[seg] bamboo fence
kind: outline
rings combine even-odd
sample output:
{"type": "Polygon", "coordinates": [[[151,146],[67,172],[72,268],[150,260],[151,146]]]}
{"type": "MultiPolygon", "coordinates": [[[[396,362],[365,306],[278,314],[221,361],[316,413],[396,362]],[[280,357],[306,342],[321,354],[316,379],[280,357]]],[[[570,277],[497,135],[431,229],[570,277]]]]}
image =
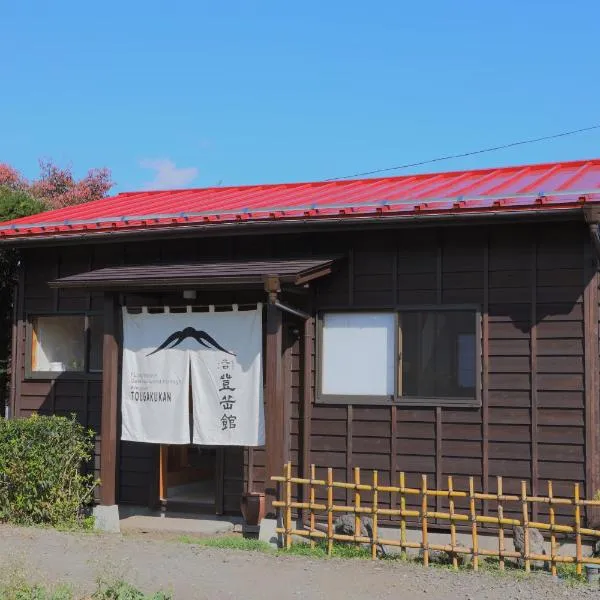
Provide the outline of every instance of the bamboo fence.
{"type": "Polygon", "coordinates": [[[377,471],[373,471],[369,483],[361,481],[361,468],[355,467],[353,482],[333,481],[333,468],[327,468],[326,480],[317,479],[315,465],[310,466],[310,478],[292,477],[292,463],[286,463],[283,476],[271,477],[279,486],[279,498],[273,504],[281,513],[283,526],[275,530],[283,536],[284,547],[290,549],[293,535],[308,538],[313,548],[317,540],[325,541],[328,555],[332,553],[334,541],[369,545],[372,558],[377,558],[377,549],[382,546],[397,547],[402,553],[409,549],[421,549],[424,565],[428,566],[432,550],[448,553],[454,568],[458,568],[458,556],[471,555],[473,569],[478,570],[480,557],[493,557],[499,559],[499,568],[504,571],[506,559],[521,559],[527,572],[531,571],[532,561],[543,561],[550,564],[551,573],[556,576],[558,563],[574,563],[579,575],[584,564],[600,565],[600,557],[584,557],[582,538],[600,539],[600,531],[582,526],[582,507],[599,507],[600,500],[581,499],[579,483],[573,484],[572,498],[554,496],[552,482],[548,480],[546,496],[532,496],[527,494],[527,484],[522,480],[520,495],[504,494],[502,477],[497,477],[497,494],[476,492],[473,477],[469,477],[468,492],[455,489],[451,475],[447,479],[447,489],[430,489],[426,475],[422,475],[420,488],[407,487],[405,473],[399,473],[398,486],[379,484],[377,471]],[[546,532],[549,537],[550,554],[537,554],[530,552],[530,532],[533,528],[546,532]],[[524,537],[523,552],[505,549],[505,527],[522,526],[524,537]],[[433,544],[428,541],[430,520],[440,523],[448,522],[450,544],[433,544]],[[334,529],[334,516],[337,512],[354,514],[354,535],[337,534],[334,529]],[[380,517],[399,518],[399,539],[387,539],[381,536],[380,517]],[[479,548],[479,525],[492,526],[497,536],[497,547],[493,549],[479,548]],[[558,554],[557,536],[571,535],[575,546],[575,555],[558,554]],[[549,523],[529,520],[535,504],[548,506],[549,523]],[[572,507],[572,525],[556,523],[556,508],[560,506],[572,507]],[[457,544],[457,525],[470,525],[471,547],[457,544]],[[416,519],[420,526],[420,541],[408,541],[407,536],[407,519],[416,519]],[[350,490],[354,498],[353,504],[335,504],[334,489],[350,490]],[[308,511],[307,526],[300,529],[293,527],[292,512],[294,511],[308,511]],[[449,511],[430,510],[428,501],[439,497],[447,498],[449,511]],[[380,506],[379,498],[381,493],[389,493],[397,499],[397,508],[380,506]],[[370,516],[372,520],[372,536],[361,536],[361,516],[370,516]],[[504,516],[507,502],[519,508],[520,518],[508,518],[504,516]],[[479,514],[478,507],[481,503],[496,505],[496,515],[479,514]],[[294,501],[292,493],[294,484],[304,491],[299,496],[309,501],[294,501]],[[458,498],[468,502],[468,509],[461,512],[455,507],[458,498]],[[325,503],[316,501],[317,490],[324,488],[325,503]],[[317,529],[317,518],[326,520],[326,530],[317,529]],[[411,499],[420,509],[407,509],[407,499],[411,499]],[[370,506],[363,505],[370,500],[370,506]]]}

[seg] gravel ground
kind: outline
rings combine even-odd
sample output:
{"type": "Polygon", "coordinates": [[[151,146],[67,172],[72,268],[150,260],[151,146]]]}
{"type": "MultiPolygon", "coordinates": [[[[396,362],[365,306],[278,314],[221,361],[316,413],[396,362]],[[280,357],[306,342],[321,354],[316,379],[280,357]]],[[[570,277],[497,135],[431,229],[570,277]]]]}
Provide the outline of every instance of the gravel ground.
{"type": "Polygon", "coordinates": [[[96,534],[75,534],[39,529],[23,529],[0,526],[0,579],[24,575],[30,582],[52,584],[68,582],[81,595],[94,589],[97,578],[111,579],[122,578],[148,592],[160,589],[171,592],[175,600],[194,599],[256,598],[261,600],[363,598],[374,600],[386,598],[405,599],[484,600],[600,598],[600,590],[578,585],[573,587],[542,574],[519,578],[509,575],[464,572],[456,573],[440,568],[425,568],[412,564],[355,560],[319,560],[306,558],[214,549],[151,537],[96,534]]]}

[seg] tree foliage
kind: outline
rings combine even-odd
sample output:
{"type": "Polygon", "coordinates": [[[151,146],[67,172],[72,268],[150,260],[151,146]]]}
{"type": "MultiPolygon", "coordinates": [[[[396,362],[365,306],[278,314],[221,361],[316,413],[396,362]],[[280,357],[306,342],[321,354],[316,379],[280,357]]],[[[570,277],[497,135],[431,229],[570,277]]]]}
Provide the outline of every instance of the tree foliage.
{"type": "MultiPolygon", "coordinates": [[[[51,161],[40,160],[40,176],[30,181],[25,178],[15,169],[9,165],[0,163],[0,193],[19,192],[23,195],[9,196],[10,200],[21,201],[26,195],[38,201],[41,205],[32,204],[30,214],[43,210],[59,208],[79,204],[104,197],[113,186],[110,170],[103,168],[89,170],[87,174],[79,180],[75,178],[70,167],[60,167],[51,161]]],[[[0,211],[0,221],[16,218],[0,211]]],[[[7,207],[3,205],[0,209],[7,207]]]]}

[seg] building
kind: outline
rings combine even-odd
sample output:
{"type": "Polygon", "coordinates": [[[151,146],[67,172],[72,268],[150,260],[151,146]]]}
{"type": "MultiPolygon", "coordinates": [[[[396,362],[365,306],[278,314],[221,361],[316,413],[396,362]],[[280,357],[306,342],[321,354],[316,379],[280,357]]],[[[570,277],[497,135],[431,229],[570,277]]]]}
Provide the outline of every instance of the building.
{"type": "Polygon", "coordinates": [[[589,498],[599,489],[598,222],[600,218],[600,160],[483,170],[315,183],[126,193],[1,224],[0,245],[18,248],[22,257],[16,299],[11,415],[72,413],[99,433],[97,464],[102,481],[100,504],[167,505],[219,513],[238,512],[243,491],[266,492],[268,508],[274,492],[270,480],[289,458],[300,473],[307,473],[310,464],[334,468],[336,479],[350,477],[353,466],[377,470],[383,483],[404,470],[409,484],[424,472],[437,487],[451,474],[459,487],[472,474],[479,490],[493,489],[497,475],[503,476],[506,493],[518,492],[524,478],[534,495],[544,493],[546,479],[554,480],[554,494],[570,493],[572,482],[580,482],[589,498]],[[264,448],[163,446],[120,441],[121,307],[184,310],[188,307],[254,305],[264,303],[264,384],[266,439],[264,448]]]}

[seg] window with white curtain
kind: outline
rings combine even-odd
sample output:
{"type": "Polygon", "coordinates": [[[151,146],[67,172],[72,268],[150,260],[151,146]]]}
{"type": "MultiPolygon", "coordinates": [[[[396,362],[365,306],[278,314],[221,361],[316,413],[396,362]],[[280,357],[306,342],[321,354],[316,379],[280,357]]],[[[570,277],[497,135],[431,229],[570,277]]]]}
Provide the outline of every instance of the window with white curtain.
{"type": "Polygon", "coordinates": [[[454,307],[436,307],[429,309],[404,309],[386,312],[329,312],[321,315],[318,364],[319,380],[319,400],[324,402],[351,403],[387,402],[393,401],[410,405],[423,404],[478,405],[480,396],[479,384],[480,360],[479,312],[472,308],[454,307]]]}
{"type": "Polygon", "coordinates": [[[377,396],[392,396],[394,392],[394,369],[395,318],[393,314],[385,313],[330,313],[324,315],[322,325],[321,390],[324,395],[377,396]]]}

